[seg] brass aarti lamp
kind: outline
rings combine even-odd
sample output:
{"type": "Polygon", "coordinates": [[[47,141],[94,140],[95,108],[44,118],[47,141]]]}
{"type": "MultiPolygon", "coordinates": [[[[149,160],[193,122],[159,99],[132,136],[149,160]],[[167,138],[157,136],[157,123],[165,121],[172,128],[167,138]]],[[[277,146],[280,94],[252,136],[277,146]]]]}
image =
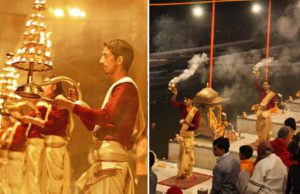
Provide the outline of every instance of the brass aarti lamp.
{"type": "Polygon", "coordinates": [[[27,81],[26,84],[20,86],[16,89],[15,93],[25,98],[30,98],[41,99],[46,101],[50,101],[52,100],[40,96],[40,92],[42,91],[41,86],[47,85],[54,84],[58,82],[66,82],[76,89],[79,103],[82,103],[82,97],[79,85],[72,79],[68,77],[64,76],[60,76],[53,78],[48,81],[40,83],[34,83],[33,78],[33,72],[42,72],[49,71],[53,69],[53,64],[51,60],[51,49],[50,32],[46,32],[45,18],[44,13],[46,9],[45,4],[46,0],[35,0],[33,8],[34,12],[29,19],[26,24],[26,29],[24,35],[24,41],[20,49],[17,50],[17,52],[12,59],[11,64],[12,66],[22,70],[28,71],[27,81]]]}
{"type": "Polygon", "coordinates": [[[0,114],[4,116],[10,116],[10,114],[7,108],[7,104],[12,100],[19,100],[20,98],[21,97],[14,93],[17,87],[17,79],[19,76],[14,67],[10,66],[11,60],[11,58],[14,56],[10,53],[8,54],[7,55],[8,59],[5,66],[0,74],[0,99],[2,99],[0,110],[0,114]]]}
{"type": "Polygon", "coordinates": [[[19,86],[15,92],[19,95],[26,98],[40,98],[39,92],[41,91],[40,87],[33,83],[33,72],[43,72],[48,71],[53,69],[53,65],[51,59],[51,50],[50,32],[47,32],[46,29],[45,18],[44,13],[46,9],[45,4],[45,0],[35,0],[33,7],[34,12],[29,19],[26,24],[26,29],[24,33],[24,41],[20,49],[18,49],[16,53],[13,57],[11,61],[11,65],[16,68],[23,70],[28,71],[27,82],[25,85],[19,86]]]}

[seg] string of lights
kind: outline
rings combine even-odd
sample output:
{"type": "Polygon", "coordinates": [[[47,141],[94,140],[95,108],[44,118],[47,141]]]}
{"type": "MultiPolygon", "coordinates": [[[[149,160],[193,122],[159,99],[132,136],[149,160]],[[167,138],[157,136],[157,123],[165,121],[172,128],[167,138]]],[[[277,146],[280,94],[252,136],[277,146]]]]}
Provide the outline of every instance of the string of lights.
{"type": "Polygon", "coordinates": [[[213,2],[217,3],[221,3],[236,2],[252,2],[255,0],[216,0],[214,1],[210,0],[205,0],[207,1],[190,2],[179,2],[163,3],[153,3],[148,5],[155,7],[153,6],[172,6],[185,5],[189,5],[206,4],[213,3],[213,2]]]}

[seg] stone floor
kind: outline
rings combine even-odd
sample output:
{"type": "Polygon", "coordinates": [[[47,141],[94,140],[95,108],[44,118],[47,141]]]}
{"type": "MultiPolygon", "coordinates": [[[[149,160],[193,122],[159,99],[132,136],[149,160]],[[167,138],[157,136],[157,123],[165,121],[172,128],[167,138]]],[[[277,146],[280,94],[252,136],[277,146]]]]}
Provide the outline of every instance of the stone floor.
{"type": "Polygon", "coordinates": [[[300,112],[300,99],[294,99],[296,100],[288,101],[286,102],[287,108],[288,109],[292,111],[299,112],[300,112]]]}
{"type": "MultiPolygon", "coordinates": [[[[154,172],[157,176],[158,178],[158,182],[162,180],[164,180],[168,178],[176,175],[177,171],[177,164],[165,161],[159,161],[152,167],[154,172]],[[160,167],[159,163],[160,164],[164,164],[166,166],[164,167],[160,167]]],[[[183,193],[186,194],[197,194],[197,191],[200,189],[206,189],[210,190],[211,188],[212,183],[212,179],[210,179],[200,184],[185,190],[183,190],[183,193]]],[[[193,172],[197,172],[209,175],[212,175],[212,171],[195,167],[194,168],[193,172]]],[[[157,184],[157,191],[159,191],[163,193],[165,193],[169,187],[164,185],[157,184]]]]}

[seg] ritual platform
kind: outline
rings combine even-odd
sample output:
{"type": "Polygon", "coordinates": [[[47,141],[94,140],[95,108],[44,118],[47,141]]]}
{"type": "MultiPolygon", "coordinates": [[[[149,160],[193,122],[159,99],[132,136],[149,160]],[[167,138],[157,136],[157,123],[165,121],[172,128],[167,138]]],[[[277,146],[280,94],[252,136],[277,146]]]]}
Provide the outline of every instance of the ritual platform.
{"type": "MultiPolygon", "coordinates": [[[[292,117],[297,121],[300,120],[300,112],[296,112],[288,110],[283,113],[281,111],[275,114],[272,114],[272,123],[273,137],[276,137],[277,135],[278,130],[284,125],[284,122],[287,118],[292,117]]],[[[250,114],[252,115],[248,115],[245,117],[238,117],[237,120],[236,125],[236,129],[242,133],[246,133],[256,135],[256,120],[257,118],[255,114],[250,114]]],[[[297,128],[299,131],[300,127],[300,123],[297,123],[297,128]]]]}
{"type": "Polygon", "coordinates": [[[300,99],[294,99],[296,100],[287,101],[286,104],[288,110],[296,112],[300,112],[300,99]]]}

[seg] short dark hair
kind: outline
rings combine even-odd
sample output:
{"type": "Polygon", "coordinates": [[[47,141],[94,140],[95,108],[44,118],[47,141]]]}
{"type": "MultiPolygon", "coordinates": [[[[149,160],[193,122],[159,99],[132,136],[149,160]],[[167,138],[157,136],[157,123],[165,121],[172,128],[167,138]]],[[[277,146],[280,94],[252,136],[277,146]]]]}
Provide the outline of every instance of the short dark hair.
{"type": "Polygon", "coordinates": [[[133,60],[134,56],[134,52],[133,48],[129,43],[124,40],[120,39],[115,39],[104,43],[104,46],[108,48],[111,51],[115,58],[122,56],[124,60],[123,63],[124,68],[128,71],[133,60]]]}
{"type": "Polygon", "coordinates": [[[153,152],[151,150],[149,153],[149,162],[150,168],[154,165],[155,161],[155,156],[153,152]]]}
{"type": "MultiPolygon", "coordinates": [[[[62,82],[58,82],[53,84],[53,85],[56,85],[56,88],[54,92],[54,97],[59,96],[57,95],[61,95],[65,96],[63,88],[62,82]]],[[[44,82],[46,79],[50,79],[49,80],[54,78],[57,76],[53,75],[46,75],[48,76],[44,76],[43,78],[44,82]]]]}
{"type": "Polygon", "coordinates": [[[62,95],[64,95],[64,92],[63,87],[61,82],[59,82],[54,85],[56,85],[55,96],[62,95]]]}
{"type": "Polygon", "coordinates": [[[277,134],[277,138],[283,138],[283,139],[287,138],[290,132],[290,131],[289,127],[285,126],[283,127],[281,127],[277,134]]]}
{"type": "Polygon", "coordinates": [[[245,159],[248,159],[252,157],[253,153],[253,148],[251,146],[247,145],[243,145],[242,147],[241,145],[239,149],[240,155],[241,153],[244,157],[245,155],[245,159]]]}
{"type": "Polygon", "coordinates": [[[271,86],[271,82],[268,80],[264,80],[263,83],[265,82],[269,83],[267,84],[271,86]]]}
{"type": "Polygon", "coordinates": [[[193,99],[193,95],[189,94],[184,95],[184,98],[191,99],[192,100],[193,99]]]}
{"type": "Polygon", "coordinates": [[[294,118],[290,117],[288,118],[284,121],[284,125],[287,126],[291,127],[293,130],[296,130],[297,126],[296,128],[296,122],[294,118]]]}
{"type": "Polygon", "coordinates": [[[213,145],[216,146],[221,149],[224,149],[225,153],[227,153],[229,151],[230,143],[228,138],[220,137],[218,138],[213,141],[213,145]]]}

